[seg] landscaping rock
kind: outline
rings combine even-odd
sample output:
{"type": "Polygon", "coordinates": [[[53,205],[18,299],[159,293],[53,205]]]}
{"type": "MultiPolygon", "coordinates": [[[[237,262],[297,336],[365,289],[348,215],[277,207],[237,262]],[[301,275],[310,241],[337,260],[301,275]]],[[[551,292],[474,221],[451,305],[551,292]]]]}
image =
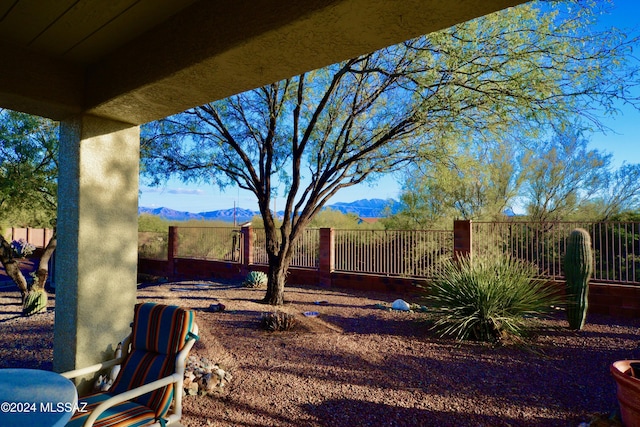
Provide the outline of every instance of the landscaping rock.
{"type": "Polygon", "coordinates": [[[226,308],[224,304],[220,303],[218,304],[211,304],[208,309],[209,312],[220,312],[225,311],[226,308]]]}
{"type": "Polygon", "coordinates": [[[393,310],[404,311],[410,311],[411,309],[410,305],[405,301],[401,299],[398,299],[393,302],[392,307],[393,310]]]}
{"type": "Polygon", "coordinates": [[[214,394],[221,391],[224,386],[232,379],[232,375],[219,367],[219,365],[211,362],[205,358],[198,358],[194,356],[189,356],[185,369],[184,382],[183,386],[185,395],[201,395],[214,394]]]}

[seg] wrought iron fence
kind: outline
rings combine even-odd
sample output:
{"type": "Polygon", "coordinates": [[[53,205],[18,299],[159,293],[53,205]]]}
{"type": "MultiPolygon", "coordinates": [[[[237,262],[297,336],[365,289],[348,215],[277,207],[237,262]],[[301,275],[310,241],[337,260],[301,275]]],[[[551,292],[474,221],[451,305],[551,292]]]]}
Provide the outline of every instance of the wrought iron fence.
{"type": "MultiPolygon", "coordinates": [[[[541,274],[551,279],[563,279],[562,258],[565,252],[566,240],[571,230],[580,227],[589,231],[594,249],[594,280],[607,283],[640,284],[640,223],[624,222],[550,222],[546,223],[510,221],[506,222],[472,222],[471,234],[472,250],[475,255],[491,253],[506,253],[537,265],[541,274]]],[[[337,271],[413,277],[431,277],[441,269],[441,262],[453,255],[453,231],[357,230],[334,230],[335,267],[337,271]]],[[[178,227],[178,241],[176,257],[215,260],[230,262],[242,262],[242,234],[239,228],[223,227],[178,227]]],[[[319,268],[320,229],[307,229],[295,245],[291,267],[319,268]]],[[[139,251],[142,258],[167,259],[168,233],[146,233],[140,232],[139,237],[139,251]]],[[[254,264],[268,265],[264,229],[253,229],[251,247],[254,264]]]]}
{"type": "Polygon", "coordinates": [[[430,277],[440,269],[442,260],[449,258],[453,255],[453,232],[442,230],[421,230],[417,231],[395,230],[335,230],[335,269],[339,271],[417,277],[430,277]]]}
{"type": "Polygon", "coordinates": [[[610,282],[632,284],[640,284],[640,224],[631,222],[550,222],[544,223],[511,221],[513,222],[473,222],[473,254],[482,254],[494,251],[505,253],[531,262],[537,265],[542,275],[554,279],[564,279],[562,261],[565,251],[567,237],[574,228],[585,228],[591,236],[594,253],[594,280],[601,282],[610,282]]]}
{"type": "Polygon", "coordinates": [[[178,239],[179,243],[177,249],[176,257],[185,258],[191,258],[233,262],[240,262],[241,258],[241,250],[242,246],[241,242],[242,236],[239,228],[235,227],[178,227],[178,239]]]}
{"type": "MultiPolygon", "coordinates": [[[[292,260],[290,265],[291,267],[314,268],[319,268],[319,256],[320,236],[319,229],[304,229],[302,236],[294,243],[292,260]]],[[[252,244],[253,254],[253,261],[255,264],[268,265],[268,259],[266,249],[266,235],[264,229],[253,229],[253,240],[252,244]]]]}

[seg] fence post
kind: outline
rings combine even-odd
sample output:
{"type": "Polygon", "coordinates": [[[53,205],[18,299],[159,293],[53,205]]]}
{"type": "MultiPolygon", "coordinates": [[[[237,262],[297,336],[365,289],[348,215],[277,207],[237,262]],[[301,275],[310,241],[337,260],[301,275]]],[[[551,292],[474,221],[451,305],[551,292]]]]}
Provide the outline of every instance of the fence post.
{"type": "Polygon", "coordinates": [[[331,287],[332,281],[331,275],[335,268],[335,243],[334,230],[331,228],[321,228],[320,231],[319,254],[319,285],[322,286],[331,287]]]}
{"type": "Polygon", "coordinates": [[[176,255],[178,251],[179,240],[178,233],[178,227],[174,226],[169,226],[168,238],[167,269],[167,274],[171,279],[175,274],[175,269],[176,255]]]}
{"type": "Polygon", "coordinates": [[[243,251],[242,249],[241,262],[242,266],[241,270],[244,277],[250,272],[250,267],[253,263],[253,254],[252,245],[253,247],[252,228],[250,224],[242,227],[241,228],[243,251]]]}
{"type": "Polygon", "coordinates": [[[469,256],[471,259],[473,255],[472,240],[472,224],[471,220],[454,220],[454,259],[457,260],[464,256],[469,256]]]}

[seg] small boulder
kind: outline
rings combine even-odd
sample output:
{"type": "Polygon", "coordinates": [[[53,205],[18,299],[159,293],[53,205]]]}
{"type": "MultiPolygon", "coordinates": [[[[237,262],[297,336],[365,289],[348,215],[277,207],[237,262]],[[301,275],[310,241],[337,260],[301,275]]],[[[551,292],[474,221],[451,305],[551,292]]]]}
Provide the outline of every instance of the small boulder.
{"type": "Polygon", "coordinates": [[[406,311],[410,311],[411,308],[409,304],[405,301],[401,299],[398,299],[393,302],[392,307],[393,310],[406,311]]]}
{"type": "Polygon", "coordinates": [[[208,309],[209,312],[221,312],[225,310],[226,308],[224,304],[220,303],[218,304],[211,304],[208,309]]]}

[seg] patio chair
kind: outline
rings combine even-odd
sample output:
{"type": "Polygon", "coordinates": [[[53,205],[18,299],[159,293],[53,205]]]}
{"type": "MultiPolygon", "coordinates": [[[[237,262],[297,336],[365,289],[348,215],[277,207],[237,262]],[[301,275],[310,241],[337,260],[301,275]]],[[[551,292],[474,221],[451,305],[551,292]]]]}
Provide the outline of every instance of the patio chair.
{"type": "Polygon", "coordinates": [[[152,303],[143,303],[135,306],[132,334],[123,341],[121,358],[61,374],[68,378],[74,378],[96,372],[121,364],[121,368],[110,389],[106,392],[100,392],[79,398],[79,402],[87,404],[84,413],[77,412],[68,423],[67,427],[94,426],[99,427],[116,426],[120,427],[151,425],[164,427],[180,421],[182,410],[182,393],[185,362],[189,352],[197,339],[198,328],[194,321],[194,312],[183,308],[152,303]]]}

